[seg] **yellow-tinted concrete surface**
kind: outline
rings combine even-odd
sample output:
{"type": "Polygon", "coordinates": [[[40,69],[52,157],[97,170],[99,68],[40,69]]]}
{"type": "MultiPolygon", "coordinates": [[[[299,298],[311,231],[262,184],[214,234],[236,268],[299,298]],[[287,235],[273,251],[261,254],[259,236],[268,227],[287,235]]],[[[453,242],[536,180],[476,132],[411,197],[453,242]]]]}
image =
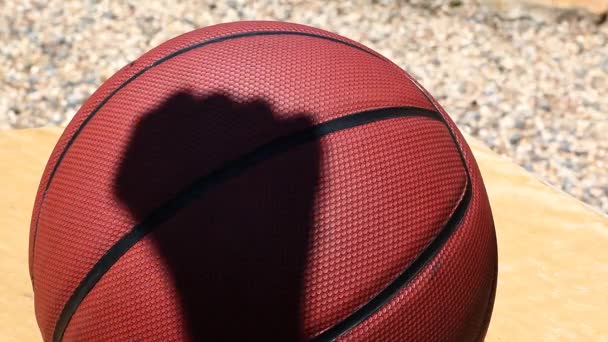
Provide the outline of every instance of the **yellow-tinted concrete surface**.
{"type": "MultiPolygon", "coordinates": [[[[472,139],[468,139],[480,166],[490,198],[496,223],[499,247],[499,276],[496,302],[487,341],[608,341],[608,321],[605,316],[608,305],[608,218],[571,197],[546,185],[506,159],[500,157],[472,139]]],[[[38,341],[40,337],[35,321],[32,290],[28,272],[27,253],[30,215],[40,176],[61,129],[57,128],[0,131],[0,341],[38,341]]]]}
{"type": "Polygon", "coordinates": [[[608,306],[608,218],[569,195],[550,187],[508,160],[497,155],[477,141],[468,139],[480,167],[490,199],[497,231],[499,259],[499,272],[495,307],[486,341],[608,341],[608,319],[606,313],[608,306]]]}
{"type": "Polygon", "coordinates": [[[30,281],[28,267],[28,253],[29,223],[34,199],[42,171],[62,129],[54,128],[44,129],[0,131],[0,341],[14,342],[37,341],[41,339],[34,315],[32,287],[30,281]]]}

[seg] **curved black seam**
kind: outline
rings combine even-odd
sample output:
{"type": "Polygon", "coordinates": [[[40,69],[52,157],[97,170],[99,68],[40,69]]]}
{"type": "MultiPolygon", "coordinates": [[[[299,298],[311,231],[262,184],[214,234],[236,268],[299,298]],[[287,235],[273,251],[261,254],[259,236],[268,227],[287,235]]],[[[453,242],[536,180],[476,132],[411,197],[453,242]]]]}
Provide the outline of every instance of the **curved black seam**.
{"type": "Polygon", "coordinates": [[[408,285],[411,281],[438,252],[457,229],[465,215],[472,197],[472,187],[470,174],[462,148],[456,135],[442,115],[441,111],[425,91],[413,81],[412,83],[418,87],[423,95],[433,106],[439,115],[439,119],[446,127],[455,145],[464,168],[466,176],[466,185],[465,192],[462,198],[446,224],[434,239],[391,283],[366,303],[342,320],[324,331],[311,340],[315,342],[332,341],[343,335],[378,311],[383,306],[389,302],[403,288],[408,285]]]}
{"type": "Polygon", "coordinates": [[[247,169],[282,152],[332,133],[378,121],[407,117],[424,117],[435,120],[440,120],[440,113],[415,107],[392,107],[355,113],[331,120],[274,140],[253,150],[198,179],[177,193],[174,198],[170,199],[135,226],[121,238],[102,256],[81,281],[64,306],[55,327],[53,337],[53,341],[61,341],[68,323],[82,301],[95,285],[110,268],[115,263],[133,246],[145,236],[195,200],[204,192],[214,186],[239,175],[247,169]]]}
{"type": "MultiPolygon", "coordinates": [[[[186,47],[169,54],[155,61],[151,64],[145,67],[130,77],[116,88],[99,103],[83,121],[70,138],[59,156],[57,161],[50,174],[44,190],[37,215],[33,232],[32,251],[32,255],[35,248],[38,224],[42,209],[42,205],[46,197],[48,190],[57,171],[68,150],[88,123],[105,104],[117,93],[127,85],[149,70],[177,56],[197,48],[212,44],[234,39],[259,36],[286,35],[290,35],[303,36],[327,40],[357,49],[370,55],[387,62],[382,56],[378,55],[373,52],[355,44],[335,38],[311,33],[291,31],[253,31],[251,32],[239,33],[215,38],[203,41],[186,47]]],[[[33,271],[31,277],[33,283],[33,271]]]]}
{"type": "Polygon", "coordinates": [[[464,195],[456,209],[442,230],[438,233],[434,239],[413,262],[406,267],[404,271],[370,300],[352,313],[344,319],[315,337],[312,341],[333,341],[340,336],[344,334],[368,318],[380,309],[399,293],[399,291],[411,281],[434,257],[456,230],[465,214],[470,202],[472,190],[468,181],[464,195]]]}

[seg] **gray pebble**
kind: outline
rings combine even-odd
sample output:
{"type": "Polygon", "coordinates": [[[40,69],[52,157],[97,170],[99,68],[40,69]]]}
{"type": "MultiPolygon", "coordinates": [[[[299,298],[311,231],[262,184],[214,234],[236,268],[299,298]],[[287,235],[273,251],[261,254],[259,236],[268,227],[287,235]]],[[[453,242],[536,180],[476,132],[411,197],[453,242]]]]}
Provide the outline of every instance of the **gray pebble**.
{"type": "Polygon", "coordinates": [[[521,134],[519,133],[515,133],[509,137],[509,143],[512,145],[518,145],[522,138],[521,134]]]}
{"type": "Polygon", "coordinates": [[[601,68],[604,72],[608,74],[608,56],[606,56],[601,63],[601,68]]]}

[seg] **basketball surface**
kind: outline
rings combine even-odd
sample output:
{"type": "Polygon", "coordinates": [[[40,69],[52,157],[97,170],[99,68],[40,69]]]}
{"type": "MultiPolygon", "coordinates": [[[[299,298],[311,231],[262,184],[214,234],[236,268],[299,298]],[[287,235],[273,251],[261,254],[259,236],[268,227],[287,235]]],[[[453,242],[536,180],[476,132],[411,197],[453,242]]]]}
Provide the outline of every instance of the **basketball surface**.
{"type": "Polygon", "coordinates": [[[496,239],[489,202],[475,160],[458,129],[438,103],[404,71],[374,51],[341,36],[302,25],[274,22],[237,22],[200,29],[175,38],[148,52],[113,75],[88,99],[65,130],[53,152],[42,177],[32,216],[29,257],[37,320],[44,340],[211,340],[462,341],[483,340],[491,316],[497,277],[496,239]]]}

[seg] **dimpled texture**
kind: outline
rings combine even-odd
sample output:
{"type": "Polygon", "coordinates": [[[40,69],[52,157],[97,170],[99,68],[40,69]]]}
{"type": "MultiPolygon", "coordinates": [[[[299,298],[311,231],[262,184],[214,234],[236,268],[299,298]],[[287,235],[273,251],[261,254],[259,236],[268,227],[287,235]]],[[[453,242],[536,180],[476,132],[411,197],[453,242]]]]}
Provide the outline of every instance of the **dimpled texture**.
{"type": "MultiPolygon", "coordinates": [[[[66,128],[50,157],[41,180],[41,190],[46,189],[51,172],[55,167],[62,152],[66,147],[70,139],[95,109],[122,84],[135,75],[140,73],[157,61],[191,46],[215,39],[237,34],[256,32],[279,31],[316,34],[320,36],[334,38],[354,45],[384,60],[379,54],[349,39],[321,30],[301,25],[272,22],[242,22],[240,23],[222,24],[190,32],[174,38],[149,51],[135,61],[127,65],[107,80],[91,96],[83,105],[66,128]]],[[[360,101],[367,100],[372,107],[380,107],[390,103],[394,105],[409,105],[432,109],[432,107],[426,99],[420,97],[416,89],[402,79],[398,80],[401,84],[383,81],[380,77],[370,84],[385,90],[394,97],[381,98],[362,97],[354,91],[357,85],[350,85],[352,89],[346,89],[348,97],[336,98],[332,92],[324,92],[325,99],[315,97],[310,100],[310,96],[320,95],[316,92],[312,93],[295,94],[298,88],[288,89],[288,94],[292,96],[305,96],[310,101],[306,103],[301,99],[297,99],[305,108],[315,104],[332,105],[332,99],[343,101],[342,105],[349,110],[350,105],[364,107],[360,101]]],[[[238,84],[243,96],[259,95],[264,94],[256,81],[257,77],[264,76],[260,72],[251,75],[248,69],[245,74],[237,78],[231,75],[238,84]],[[248,75],[253,76],[253,83],[241,84],[248,75]]],[[[33,210],[30,240],[30,272],[32,272],[34,245],[40,210],[46,191],[38,191],[33,210]]],[[[323,73],[317,73],[312,70],[324,65],[326,69],[335,64],[343,64],[340,60],[328,61],[320,65],[315,65],[303,56],[297,58],[299,65],[288,65],[292,72],[301,67],[308,67],[307,76],[311,75],[311,70],[318,77],[322,77],[323,73]]],[[[306,42],[298,52],[315,55],[323,50],[307,49],[316,44],[314,40],[306,42]]],[[[266,83],[265,87],[294,87],[302,80],[289,84],[266,83]]],[[[266,75],[276,82],[289,75],[275,74],[266,75]]],[[[234,58],[240,58],[244,55],[250,56],[248,51],[242,51],[228,60],[222,59],[232,63],[234,58]]],[[[230,78],[219,74],[219,89],[226,89],[222,81],[230,78]]],[[[223,65],[218,69],[214,69],[216,73],[225,72],[231,65],[223,65]]],[[[254,59],[250,59],[255,68],[261,67],[254,59]]],[[[291,101],[283,99],[280,104],[289,105],[291,101]]],[[[342,51],[351,54],[355,52],[343,47],[342,51]]],[[[331,77],[341,77],[339,73],[332,73],[331,77]]],[[[354,68],[358,65],[348,64],[343,66],[354,68]]],[[[205,62],[213,62],[210,57],[205,58],[205,62]]],[[[209,76],[205,75],[201,80],[209,80],[209,76]]],[[[295,62],[285,59],[286,63],[295,62]]],[[[321,81],[327,83],[327,78],[321,81]]],[[[255,51],[256,54],[264,51],[255,51]]],[[[285,92],[279,92],[282,96],[285,92]]]]}
{"type": "MultiPolygon", "coordinates": [[[[464,192],[465,176],[461,161],[445,126],[440,121],[415,117],[382,121],[335,133],[320,140],[323,158],[321,175],[315,204],[313,234],[304,286],[304,334],[310,338],[336,323],[369,299],[406,267],[417,254],[434,236],[443,225],[464,192]],[[440,168],[434,177],[427,177],[429,171],[440,168]],[[435,143],[425,144],[431,138],[435,143]]],[[[159,287],[157,291],[145,291],[146,283],[161,284],[170,280],[158,257],[150,264],[142,268],[139,248],[153,254],[153,240],[167,239],[151,236],[145,239],[121,259],[88,295],[73,318],[66,333],[66,339],[81,337],[87,340],[114,339],[129,335],[132,330],[142,331],[138,338],[148,340],[183,331],[172,324],[157,325],[157,330],[146,330],[150,323],[158,321],[159,312],[138,309],[137,305],[127,304],[143,302],[149,306],[171,311],[171,319],[179,313],[179,307],[167,287],[159,287]],[[103,320],[107,317],[120,317],[130,323],[121,327],[112,320],[103,320]]],[[[203,199],[191,205],[174,219],[159,227],[154,234],[190,235],[182,232],[196,225],[201,212],[218,212],[208,207],[210,202],[217,203],[222,193],[231,193],[227,188],[218,188],[206,194],[203,199]]],[[[241,178],[224,186],[242,187],[247,179],[241,178]]],[[[263,166],[273,165],[273,160],[268,160],[263,166]]],[[[180,340],[183,335],[170,335],[180,340]]],[[[298,158],[294,155],[281,157],[298,158]]],[[[254,169],[247,173],[260,172],[254,169]]],[[[268,322],[259,316],[260,321],[268,322]]]]}
{"type": "Polygon", "coordinates": [[[349,331],[337,339],[341,341],[401,341],[405,340],[446,341],[483,341],[489,324],[496,294],[498,264],[496,235],[488,198],[479,169],[471,151],[460,132],[443,107],[415,80],[408,75],[437,109],[453,134],[457,145],[468,169],[471,185],[471,201],[458,228],[439,252],[414,279],[380,309],[349,331]]]}
{"type": "Polygon", "coordinates": [[[440,121],[415,117],[404,119],[382,121],[335,133],[321,140],[324,159],[316,204],[314,235],[310,252],[306,286],[305,329],[309,337],[334,325],[381,290],[403,270],[437,234],[454,210],[465,190],[466,175],[457,151],[445,126],[440,121]]]}
{"type": "Polygon", "coordinates": [[[497,271],[497,262],[496,241],[488,199],[477,168],[468,147],[465,148],[472,174],[472,196],[469,208],[458,229],[449,239],[445,245],[417,276],[393,298],[369,318],[342,336],[339,341],[450,341],[483,340],[489,322],[495,294],[497,271]]]}
{"type": "MultiPolygon", "coordinates": [[[[106,81],[81,108],[60,139],[47,164],[34,205],[30,243],[30,270],[34,285],[36,315],[44,340],[50,340],[60,312],[76,287],[102,255],[139,220],[115,197],[113,184],[133,132],[141,118],[181,91],[203,97],[220,92],[239,103],[263,100],[284,120],[306,113],[314,124],[371,109],[399,106],[440,110],[450,129],[438,120],[412,117],[388,120],[337,132],[319,140],[322,153],[321,174],[315,199],[314,222],[303,282],[302,327],[307,337],[312,337],[335,324],[378,292],[413,260],[438,233],[461,199],[467,180],[458,150],[463,150],[466,168],[470,171],[473,197],[462,225],[429,264],[385,306],[342,337],[354,340],[412,340],[422,336],[440,340],[482,338],[489,322],[496,276],[496,246],[490,208],[473,158],[456,128],[435,101],[407,74],[376,53],[349,40],[321,30],[294,24],[266,22],[246,22],[213,26],[176,37],[147,53],[106,81]],[[301,31],[357,45],[360,49],[328,40],[300,35],[268,35],[228,39],[184,51],[151,68],[154,62],[187,47],[240,32],[301,31]],[[452,141],[449,130],[456,132],[457,142],[452,141]]],[[[186,228],[193,215],[201,215],[204,197],[131,248],[101,279],[81,303],[66,330],[65,340],[187,340],[182,309],[167,268],[151,240],[156,236],[186,228]]],[[[252,130],[219,154],[195,144],[187,145],[208,162],[204,168],[185,169],[170,188],[178,189],[210,171],[290,131],[252,130]]],[[[145,201],[141,210],[148,214],[173,195],[169,192],[161,192],[145,201]]],[[[230,123],[236,127],[256,126],[246,119],[230,123]]]]}

